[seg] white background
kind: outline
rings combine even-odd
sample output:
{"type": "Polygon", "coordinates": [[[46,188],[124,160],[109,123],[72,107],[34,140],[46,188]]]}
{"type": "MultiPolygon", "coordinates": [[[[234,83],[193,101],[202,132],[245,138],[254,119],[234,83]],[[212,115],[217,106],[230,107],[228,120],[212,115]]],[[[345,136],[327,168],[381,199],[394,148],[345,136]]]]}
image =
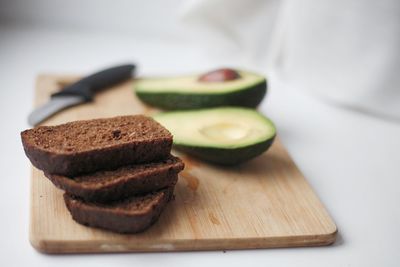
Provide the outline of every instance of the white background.
{"type": "Polygon", "coordinates": [[[0,182],[0,266],[109,266],[225,266],[399,266],[400,208],[400,125],[394,121],[329,104],[309,91],[301,89],[293,80],[285,80],[272,69],[266,68],[265,62],[257,61],[253,51],[259,49],[245,43],[243,51],[228,44],[209,48],[218,37],[209,35],[202,42],[195,38],[195,20],[190,20],[191,9],[180,0],[168,1],[26,1],[0,1],[0,118],[1,122],[0,137],[2,150],[0,164],[2,175],[0,182]],[[100,255],[51,256],[37,253],[28,242],[30,164],[24,155],[18,132],[27,128],[26,118],[32,107],[35,76],[42,72],[82,74],[113,64],[135,61],[140,67],[139,74],[178,74],[206,70],[210,68],[229,65],[250,68],[269,75],[270,83],[269,94],[260,109],[276,122],[281,139],[333,217],[339,229],[338,241],[331,247],[232,251],[165,253],[143,253],[100,255]]]}

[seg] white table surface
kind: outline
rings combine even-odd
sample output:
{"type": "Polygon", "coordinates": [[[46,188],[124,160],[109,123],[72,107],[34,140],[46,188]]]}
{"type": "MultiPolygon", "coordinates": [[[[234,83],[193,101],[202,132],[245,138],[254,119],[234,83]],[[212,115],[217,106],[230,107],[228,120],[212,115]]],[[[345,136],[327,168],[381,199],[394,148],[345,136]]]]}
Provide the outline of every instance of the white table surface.
{"type": "Polygon", "coordinates": [[[0,137],[2,150],[0,163],[2,174],[0,181],[0,206],[1,210],[0,229],[0,266],[86,266],[190,266],[247,266],[400,266],[399,244],[400,230],[400,124],[372,117],[326,104],[315,97],[283,83],[271,76],[269,95],[260,108],[276,122],[280,137],[294,159],[327,208],[337,224],[339,231],[338,241],[332,246],[326,247],[203,252],[147,253],[54,256],[37,253],[28,242],[30,164],[23,152],[18,132],[27,128],[26,117],[32,107],[35,76],[39,73],[85,73],[116,63],[133,61],[140,63],[140,74],[175,74],[195,71],[232,63],[240,66],[241,59],[226,60],[210,57],[203,51],[190,44],[162,43],[158,40],[139,40],[114,34],[74,32],[63,32],[31,28],[6,27],[2,26],[0,30],[0,64],[1,98],[0,112],[1,124],[0,137]]]}

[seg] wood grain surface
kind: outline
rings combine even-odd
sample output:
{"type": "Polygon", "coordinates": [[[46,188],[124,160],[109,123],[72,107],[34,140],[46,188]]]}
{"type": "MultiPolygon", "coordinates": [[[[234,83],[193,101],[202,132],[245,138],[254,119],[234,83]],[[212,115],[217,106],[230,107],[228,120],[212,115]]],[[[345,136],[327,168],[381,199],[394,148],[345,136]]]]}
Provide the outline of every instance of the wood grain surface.
{"type": "MultiPolygon", "coordinates": [[[[157,223],[144,233],[132,235],[122,235],[83,226],[73,221],[63,202],[62,196],[63,192],[54,187],[39,170],[32,167],[30,239],[31,243],[37,250],[47,253],[87,253],[149,251],[217,250],[330,245],[335,241],[337,230],[336,226],[308,183],[277,138],[271,149],[261,156],[243,165],[232,167],[223,167],[207,164],[176,152],[185,162],[186,168],[181,174],[175,190],[176,199],[169,204],[157,223]]],[[[88,119],[138,113],[150,114],[158,111],[141,104],[132,92],[133,81],[129,81],[99,94],[93,102],[66,110],[50,118],[43,124],[50,125],[81,119],[88,119]]],[[[61,86],[73,81],[78,77],[57,75],[40,75],[37,80],[35,106],[45,103],[51,93],[59,90],[61,86]]]]}

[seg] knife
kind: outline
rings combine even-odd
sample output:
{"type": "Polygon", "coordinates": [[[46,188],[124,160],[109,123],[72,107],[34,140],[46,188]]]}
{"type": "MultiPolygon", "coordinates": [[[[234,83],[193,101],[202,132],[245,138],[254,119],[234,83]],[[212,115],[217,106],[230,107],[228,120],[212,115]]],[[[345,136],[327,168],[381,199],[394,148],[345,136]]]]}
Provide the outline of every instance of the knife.
{"type": "Polygon", "coordinates": [[[96,93],[112,86],[120,82],[127,80],[132,77],[136,67],[132,64],[128,64],[109,68],[95,73],[65,87],[61,91],[51,95],[50,101],[32,111],[28,117],[28,122],[31,126],[35,126],[49,117],[60,111],[70,107],[92,101],[96,93]]]}

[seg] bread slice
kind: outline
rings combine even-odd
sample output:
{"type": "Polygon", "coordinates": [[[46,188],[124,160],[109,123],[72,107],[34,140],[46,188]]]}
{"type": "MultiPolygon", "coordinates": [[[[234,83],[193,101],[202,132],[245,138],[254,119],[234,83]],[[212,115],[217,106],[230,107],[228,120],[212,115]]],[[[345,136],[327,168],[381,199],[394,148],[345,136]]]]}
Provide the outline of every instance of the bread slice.
{"type": "Polygon", "coordinates": [[[169,131],[151,118],[141,115],[115,117],[111,118],[76,121],[56,126],[41,126],[21,132],[21,137],[25,152],[34,166],[48,173],[70,176],[102,170],[111,170],[125,165],[155,161],[165,159],[170,153],[172,142],[172,136],[169,131]]]}
{"type": "Polygon", "coordinates": [[[91,174],[83,175],[70,178],[64,176],[44,173],[58,188],[65,190],[68,194],[74,195],[86,201],[93,202],[106,202],[125,198],[129,196],[146,193],[175,185],[178,178],[178,173],[184,168],[184,164],[178,157],[171,156],[165,160],[159,162],[134,165],[124,166],[112,171],[101,171],[91,174]]]}
{"type": "Polygon", "coordinates": [[[64,193],[64,199],[67,207],[75,221],[81,224],[88,226],[100,228],[120,233],[135,233],[143,231],[153,224],[159,217],[165,206],[173,197],[173,191],[174,187],[170,187],[165,189],[147,194],[147,195],[131,197],[124,200],[105,204],[86,202],[76,197],[64,193]]]}

